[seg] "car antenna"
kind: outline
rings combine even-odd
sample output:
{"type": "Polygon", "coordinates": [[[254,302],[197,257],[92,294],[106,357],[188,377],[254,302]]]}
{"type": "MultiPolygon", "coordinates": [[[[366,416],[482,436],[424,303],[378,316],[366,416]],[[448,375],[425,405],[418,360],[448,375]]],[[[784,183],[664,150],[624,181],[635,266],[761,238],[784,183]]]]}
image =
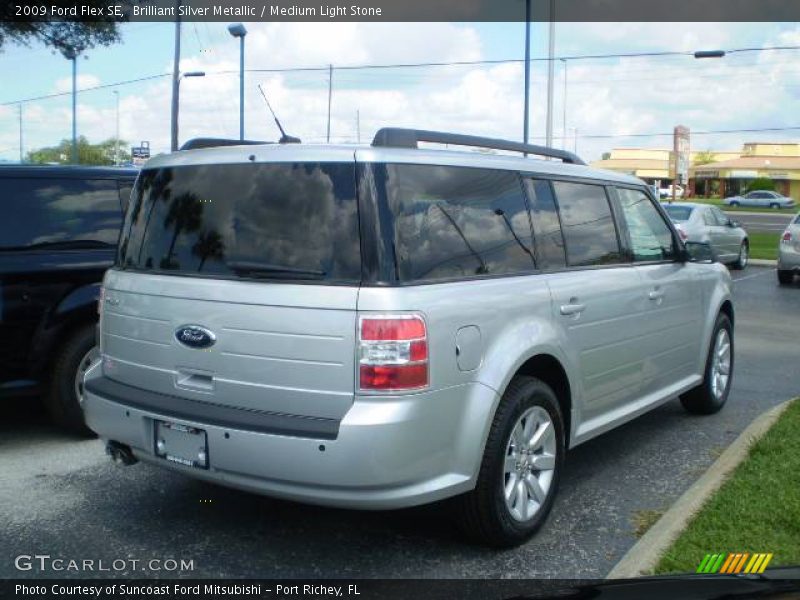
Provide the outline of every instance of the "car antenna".
{"type": "Polygon", "coordinates": [[[284,130],[269,101],[263,89],[259,83],[258,88],[267,105],[267,106],[273,117],[276,124],[282,135],[279,141],[280,144],[297,143],[301,143],[300,139],[296,137],[287,135],[284,130]]]}

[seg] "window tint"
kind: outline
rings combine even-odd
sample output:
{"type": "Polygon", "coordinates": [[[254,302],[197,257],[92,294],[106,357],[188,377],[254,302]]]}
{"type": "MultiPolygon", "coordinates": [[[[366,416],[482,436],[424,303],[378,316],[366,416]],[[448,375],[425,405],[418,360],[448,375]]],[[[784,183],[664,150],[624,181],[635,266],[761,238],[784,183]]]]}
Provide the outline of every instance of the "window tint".
{"type": "Polygon", "coordinates": [[[663,207],[668,215],[673,221],[680,222],[688,221],[691,217],[693,209],[692,207],[666,204],[663,207]]]}
{"type": "Polygon", "coordinates": [[[534,270],[530,221],[518,174],[512,172],[458,167],[422,165],[385,165],[375,167],[377,181],[384,180],[387,206],[393,221],[394,241],[398,275],[401,281],[436,280],[483,275],[508,274],[534,270]]]}
{"type": "Polygon", "coordinates": [[[116,181],[46,178],[2,178],[0,182],[0,205],[6,218],[0,219],[0,246],[7,248],[72,241],[101,242],[114,245],[118,241],[121,215],[116,181]]]}
{"type": "Polygon", "coordinates": [[[616,263],[622,260],[615,226],[604,186],[561,182],[553,183],[559,210],[566,245],[568,265],[573,266],[586,266],[616,263]]]}
{"type": "Polygon", "coordinates": [[[710,208],[703,209],[703,220],[705,225],[710,226],[716,226],[717,224],[716,219],[713,214],[710,208]]]}
{"type": "Polygon", "coordinates": [[[566,264],[564,243],[557,209],[549,182],[544,180],[525,179],[525,183],[529,199],[534,233],[540,262],[543,269],[554,269],[563,268],[566,264]]]}
{"type": "Polygon", "coordinates": [[[118,259],[119,266],[167,273],[291,280],[318,280],[351,282],[360,280],[360,249],[353,164],[280,163],[264,164],[207,165],[143,170],[137,181],[127,216],[118,259]]]}
{"type": "Polygon", "coordinates": [[[716,220],[716,225],[721,226],[727,226],[729,219],[722,211],[712,206],[711,210],[714,216],[715,222],[716,220]]]}
{"type": "Polygon", "coordinates": [[[673,235],[669,227],[649,198],[641,191],[623,188],[618,188],[617,192],[630,239],[634,261],[649,261],[672,260],[676,257],[673,235]]]}

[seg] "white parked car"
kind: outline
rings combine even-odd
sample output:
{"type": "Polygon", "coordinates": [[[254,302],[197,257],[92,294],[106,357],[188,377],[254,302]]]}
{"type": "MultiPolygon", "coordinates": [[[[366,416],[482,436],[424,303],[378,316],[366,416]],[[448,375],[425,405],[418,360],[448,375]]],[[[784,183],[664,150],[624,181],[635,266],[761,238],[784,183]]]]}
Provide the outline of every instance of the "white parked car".
{"type": "MultiPolygon", "coordinates": [[[[669,185],[664,187],[660,187],[658,191],[660,198],[671,198],[673,194],[673,186],[669,185]]],[[[682,186],[678,185],[675,185],[675,196],[678,198],[682,198],[684,194],[684,190],[682,186]]]]}

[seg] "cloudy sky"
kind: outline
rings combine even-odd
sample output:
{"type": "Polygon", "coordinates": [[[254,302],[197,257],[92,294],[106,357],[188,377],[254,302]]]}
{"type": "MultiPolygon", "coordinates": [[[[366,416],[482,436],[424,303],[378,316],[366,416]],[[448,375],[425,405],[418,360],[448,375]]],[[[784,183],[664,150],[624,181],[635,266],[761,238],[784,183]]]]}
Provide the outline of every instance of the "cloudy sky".
{"type": "MultiPolygon", "coordinates": [[[[325,142],[327,124],[328,64],[334,64],[331,141],[350,143],[360,140],[367,143],[380,126],[409,126],[522,139],[523,67],[519,62],[484,65],[354,69],[336,69],[345,66],[518,59],[524,54],[524,23],[386,23],[247,23],[246,60],[248,70],[319,67],[323,69],[280,73],[252,72],[246,75],[246,137],[273,140],[278,134],[256,86],[262,84],[287,131],[309,142],[325,142]]],[[[577,149],[585,159],[594,159],[613,147],[667,147],[672,141],[664,134],[680,123],[697,132],[692,139],[693,149],[738,149],[745,140],[800,140],[800,49],[729,53],[725,58],[698,60],[690,56],[587,59],[586,55],[800,46],[800,24],[560,23],[556,25],[556,56],[573,58],[555,63],[554,145],[577,149]],[[768,128],[786,130],[760,133],[698,134],[703,131],[768,128]],[[564,79],[567,74],[566,141],[564,137],[564,79]]],[[[225,23],[183,23],[181,70],[204,70],[207,77],[184,80],[181,86],[180,140],[201,136],[238,137],[238,43],[227,32],[225,23]]],[[[133,143],[148,139],[154,152],[169,150],[170,78],[164,77],[79,93],[78,132],[97,142],[115,135],[115,89],[119,92],[121,138],[133,143]]],[[[70,91],[70,63],[44,47],[5,46],[0,53],[0,160],[19,159],[19,100],[70,91]]],[[[171,73],[174,29],[171,24],[137,23],[122,26],[122,44],[89,51],[78,63],[79,89],[171,73]]],[[[22,103],[24,151],[52,144],[70,136],[70,94],[22,103]]],[[[546,62],[533,62],[531,89],[531,141],[542,143],[545,130],[546,62]]],[[[531,56],[536,59],[546,56],[547,26],[533,26],[531,56]]]]}

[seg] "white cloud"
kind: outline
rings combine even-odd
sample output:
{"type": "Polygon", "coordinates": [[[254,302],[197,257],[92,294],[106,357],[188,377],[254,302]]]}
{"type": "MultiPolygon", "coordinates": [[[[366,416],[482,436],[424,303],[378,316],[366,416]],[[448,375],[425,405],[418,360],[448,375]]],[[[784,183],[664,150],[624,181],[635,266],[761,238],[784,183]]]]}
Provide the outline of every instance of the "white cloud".
{"type": "MultiPolygon", "coordinates": [[[[100,84],[100,79],[94,75],[90,74],[84,74],[78,73],[77,78],[76,76],[78,90],[96,86],[100,84]]],[[[71,92],[72,88],[72,76],[63,78],[57,80],[53,91],[56,93],[71,92]]],[[[79,63],[79,70],[82,65],[79,63]]]]}

